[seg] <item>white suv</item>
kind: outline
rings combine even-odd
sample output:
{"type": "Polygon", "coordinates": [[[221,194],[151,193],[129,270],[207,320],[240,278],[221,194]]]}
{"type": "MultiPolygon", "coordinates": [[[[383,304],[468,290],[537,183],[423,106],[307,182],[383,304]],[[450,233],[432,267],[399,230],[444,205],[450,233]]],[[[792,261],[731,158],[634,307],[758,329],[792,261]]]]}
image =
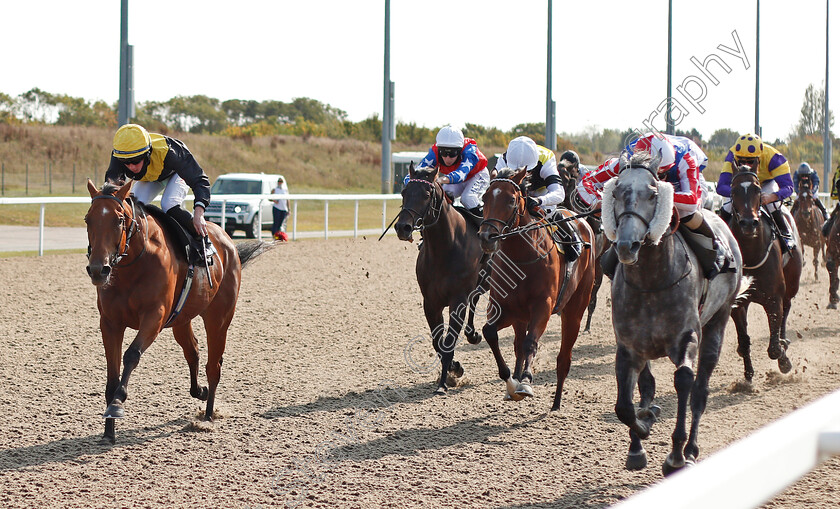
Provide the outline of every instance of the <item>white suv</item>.
{"type": "Polygon", "coordinates": [[[224,195],[255,195],[270,194],[277,184],[280,175],[259,173],[230,173],[220,175],[214,183],[211,189],[211,200],[205,212],[205,219],[221,225],[222,201],[225,201],[225,217],[224,230],[232,237],[234,230],[244,230],[247,238],[255,238],[260,236],[261,230],[270,229],[273,222],[272,209],[273,205],[271,201],[259,198],[245,199],[241,197],[229,199],[224,195]],[[258,224],[259,218],[257,211],[261,206],[262,212],[262,224],[258,224]]]}

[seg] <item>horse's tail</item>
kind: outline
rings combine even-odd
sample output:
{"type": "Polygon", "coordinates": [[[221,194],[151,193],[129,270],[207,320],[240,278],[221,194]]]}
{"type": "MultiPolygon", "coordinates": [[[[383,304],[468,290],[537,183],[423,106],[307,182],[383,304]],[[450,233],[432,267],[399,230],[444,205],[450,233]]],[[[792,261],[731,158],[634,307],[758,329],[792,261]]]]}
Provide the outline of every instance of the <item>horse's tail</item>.
{"type": "Polygon", "coordinates": [[[247,241],[236,244],[237,251],[240,259],[241,267],[243,268],[254,259],[265,252],[276,246],[277,242],[273,242],[269,243],[258,240],[253,241],[247,241]]]}
{"type": "Polygon", "coordinates": [[[735,299],[733,303],[733,307],[736,307],[740,302],[746,298],[754,279],[752,276],[742,276],[740,280],[735,299]]]}

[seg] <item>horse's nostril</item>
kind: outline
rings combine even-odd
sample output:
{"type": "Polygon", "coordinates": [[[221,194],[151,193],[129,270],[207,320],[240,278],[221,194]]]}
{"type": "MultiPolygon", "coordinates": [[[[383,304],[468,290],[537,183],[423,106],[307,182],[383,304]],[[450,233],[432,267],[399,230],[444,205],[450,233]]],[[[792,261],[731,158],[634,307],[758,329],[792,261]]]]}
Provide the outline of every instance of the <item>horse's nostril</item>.
{"type": "Polygon", "coordinates": [[[109,265],[104,265],[101,271],[102,276],[105,277],[106,277],[110,274],[111,268],[109,265]]]}

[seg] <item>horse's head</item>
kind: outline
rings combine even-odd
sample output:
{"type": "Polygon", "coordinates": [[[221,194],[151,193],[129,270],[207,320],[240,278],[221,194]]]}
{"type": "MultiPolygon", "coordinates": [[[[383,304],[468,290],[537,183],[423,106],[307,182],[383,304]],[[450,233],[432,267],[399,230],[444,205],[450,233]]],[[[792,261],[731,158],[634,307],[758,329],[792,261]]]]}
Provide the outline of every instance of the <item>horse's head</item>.
{"type": "Polygon", "coordinates": [[[513,229],[520,225],[527,213],[525,199],[522,188],[522,181],[527,173],[527,168],[516,170],[505,168],[493,175],[488,187],[483,196],[483,215],[484,219],[479,230],[479,236],[482,248],[487,254],[499,250],[499,241],[496,236],[513,229]]]}
{"type": "Polygon", "coordinates": [[[798,186],[797,193],[797,202],[799,203],[798,208],[804,212],[809,212],[813,202],[813,198],[811,181],[808,179],[801,179],[798,186]]]}
{"type": "Polygon", "coordinates": [[[442,189],[434,182],[438,173],[438,169],[421,170],[415,171],[413,161],[409,167],[409,179],[402,191],[402,208],[394,227],[399,239],[405,241],[413,241],[412,231],[425,224],[433,223],[438,216],[444,199],[442,189]]]}
{"type": "Polygon", "coordinates": [[[571,166],[568,167],[564,165],[558,165],[557,169],[560,179],[560,185],[564,188],[567,208],[571,208],[571,198],[576,192],[576,188],[579,177],[579,173],[571,166]]]}
{"type": "Polygon", "coordinates": [[[87,186],[92,199],[91,205],[85,217],[89,242],[88,264],[86,269],[94,285],[100,287],[108,283],[112,268],[127,251],[131,224],[134,220],[125,201],[133,181],[131,180],[121,186],[111,182],[106,182],[100,192],[88,178],[87,186]]]}
{"type": "Polygon", "coordinates": [[[615,243],[615,248],[620,261],[625,264],[637,263],[639,250],[643,242],[647,241],[654,245],[658,244],[670,226],[673,210],[673,186],[669,183],[660,181],[655,172],[658,162],[645,153],[633,154],[629,159],[622,157],[620,174],[606,184],[603,191],[602,212],[603,225],[606,236],[615,243]]]}
{"type": "Polygon", "coordinates": [[[751,236],[756,236],[760,222],[761,190],[761,186],[757,175],[746,167],[742,167],[733,175],[731,183],[731,202],[733,219],[744,235],[751,236]]]}

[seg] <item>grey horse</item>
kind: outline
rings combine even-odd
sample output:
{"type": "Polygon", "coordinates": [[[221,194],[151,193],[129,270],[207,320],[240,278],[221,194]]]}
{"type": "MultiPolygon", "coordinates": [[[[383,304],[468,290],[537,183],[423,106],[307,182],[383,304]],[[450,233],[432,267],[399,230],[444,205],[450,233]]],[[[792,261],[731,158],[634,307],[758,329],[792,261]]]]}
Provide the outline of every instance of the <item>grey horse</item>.
{"type": "Polygon", "coordinates": [[[704,278],[695,255],[677,231],[676,220],[672,219],[674,190],[671,184],[659,180],[650,168],[658,168],[658,161],[645,154],[633,154],[629,160],[623,156],[621,173],[606,184],[603,193],[602,217],[605,233],[614,243],[620,263],[612,283],[612,316],[617,345],[615,366],[618,394],[615,410],[620,421],[629,426],[631,442],[626,464],[628,470],[638,470],[647,466],[647,456],[640,440],[647,438],[661,410],[652,403],[656,383],[650,369],[650,360],[667,356],[676,367],[674,382],[678,397],[676,426],[672,435],[672,449],[661,470],[667,475],[695,461],[699,453],[697,438],[699,422],[706,406],[709,378],[718,361],[725,329],[741,286],[749,282],[742,279],[742,261],[738,245],[725,223],[710,211],[702,210],[721,242],[731,250],[734,272],[722,272],[710,281],[704,278]],[[692,414],[690,436],[686,437],[686,411],[689,395],[692,414]],[[641,397],[638,410],[633,407],[634,389],[637,383],[641,397]]]}

